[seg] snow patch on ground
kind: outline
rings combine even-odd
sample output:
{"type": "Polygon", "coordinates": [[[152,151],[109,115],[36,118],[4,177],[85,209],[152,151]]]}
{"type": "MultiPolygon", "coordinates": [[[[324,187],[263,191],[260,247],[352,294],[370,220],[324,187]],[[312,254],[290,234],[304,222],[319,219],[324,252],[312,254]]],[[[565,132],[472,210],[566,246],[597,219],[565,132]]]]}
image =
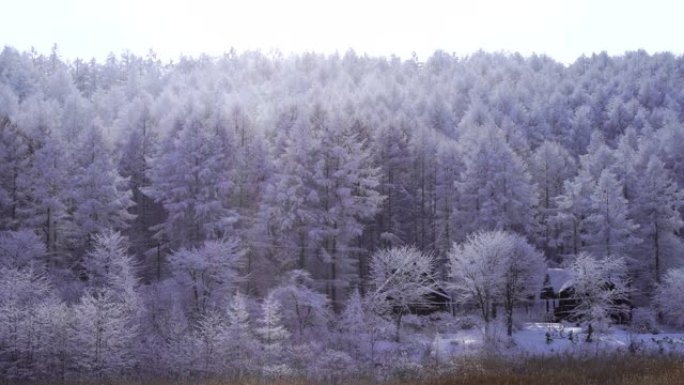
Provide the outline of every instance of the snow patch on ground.
{"type": "MultiPolygon", "coordinates": [[[[578,326],[558,323],[547,323],[534,322],[523,324],[522,328],[513,334],[512,342],[500,331],[494,330],[495,339],[502,342],[502,353],[509,354],[543,355],[566,354],[578,354],[625,351],[631,351],[637,353],[669,353],[684,354],[684,333],[663,333],[659,334],[635,333],[624,327],[612,326],[607,330],[602,332],[594,332],[592,342],[586,342],[587,333],[586,329],[578,326]]],[[[478,328],[470,330],[462,330],[452,333],[441,334],[432,343],[433,354],[437,353],[442,357],[455,357],[481,352],[484,346],[484,332],[478,328]]]]}

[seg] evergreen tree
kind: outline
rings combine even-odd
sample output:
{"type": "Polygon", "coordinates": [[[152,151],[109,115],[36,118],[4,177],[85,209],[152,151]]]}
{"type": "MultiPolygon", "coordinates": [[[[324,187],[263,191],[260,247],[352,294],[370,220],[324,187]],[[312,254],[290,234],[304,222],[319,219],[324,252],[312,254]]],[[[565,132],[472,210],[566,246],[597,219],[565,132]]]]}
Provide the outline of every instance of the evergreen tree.
{"type": "Polygon", "coordinates": [[[150,172],[151,188],[143,190],[162,204],[167,212],[167,217],[159,226],[158,237],[164,239],[172,250],[182,247],[199,247],[204,240],[219,239],[230,232],[232,225],[237,219],[237,215],[229,204],[228,197],[233,184],[229,177],[231,148],[230,138],[224,128],[218,123],[214,126],[207,126],[201,116],[201,107],[190,104],[189,117],[182,122],[179,130],[171,133],[162,146],[161,152],[150,172]]]}
{"type": "Polygon", "coordinates": [[[554,249],[554,241],[558,236],[558,229],[553,224],[551,218],[558,214],[558,202],[557,197],[563,193],[563,186],[565,181],[575,176],[576,170],[575,161],[567,150],[559,143],[544,141],[533,153],[530,164],[530,173],[539,193],[539,205],[538,220],[540,231],[540,242],[548,252],[554,249]]]}
{"type": "Polygon", "coordinates": [[[270,294],[264,299],[262,306],[262,317],[259,321],[259,326],[256,331],[260,338],[263,351],[263,360],[264,364],[262,367],[266,374],[273,372],[280,372],[287,371],[287,365],[283,364],[285,357],[285,346],[283,345],[290,337],[290,332],[283,326],[282,322],[281,305],[274,295],[270,294]]]}
{"type": "Polygon", "coordinates": [[[239,291],[232,299],[228,307],[227,314],[227,320],[228,324],[225,331],[228,344],[228,362],[238,376],[255,368],[255,361],[258,345],[253,332],[250,315],[247,302],[247,298],[242,294],[239,291]]]}
{"type": "MultiPolygon", "coordinates": [[[[639,226],[629,218],[628,202],[623,195],[623,186],[611,171],[604,169],[590,197],[591,203],[591,214],[587,219],[590,227],[584,237],[586,244],[585,249],[598,255],[622,257],[632,256],[633,247],[641,241],[634,235],[639,226]]],[[[630,260],[630,266],[634,261],[630,260]]]]}
{"type": "Polygon", "coordinates": [[[75,341],[78,348],[76,362],[78,369],[86,375],[100,378],[121,376],[131,369],[135,363],[134,346],[136,339],[136,324],[126,304],[119,299],[117,293],[107,288],[93,292],[87,292],[73,308],[75,320],[75,341]]]}
{"type": "MultiPolygon", "coordinates": [[[[0,112],[0,217],[5,218],[0,225],[0,230],[5,230],[16,229],[19,224],[21,207],[25,200],[26,191],[22,188],[20,179],[28,172],[30,154],[25,135],[7,116],[3,116],[0,112]]],[[[3,102],[0,95],[0,103],[3,102]]]]}
{"type": "Polygon", "coordinates": [[[111,162],[110,155],[99,127],[94,126],[85,132],[75,155],[76,161],[79,167],[70,190],[71,197],[74,204],[72,211],[74,223],[77,228],[86,247],[90,246],[93,236],[107,229],[123,230],[134,217],[127,211],[132,204],[130,191],[125,181],[120,176],[111,162]]]}
{"type": "Polygon", "coordinates": [[[640,170],[640,176],[637,180],[635,196],[630,213],[638,227],[638,235],[642,241],[640,247],[646,260],[639,261],[639,265],[645,265],[651,273],[652,281],[659,285],[661,281],[662,273],[670,267],[677,265],[682,262],[678,252],[682,249],[682,242],[678,235],[684,224],[679,210],[684,206],[684,196],[666,169],[664,165],[655,155],[651,155],[646,162],[645,167],[640,170]]]}
{"type": "Polygon", "coordinates": [[[656,306],[663,314],[667,322],[673,325],[680,326],[684,325],[684,309],[681,305],[684,293],[684,268],[677,268],[668,270],[659,284],[654,298],[656,306]]]}
{"type": "MultiPolygon", "coordinates": [[[[130,206],[128,210],[134,217],[125,233],[131,241],[132,251],[141,262],[145,278],[149,279],[153,277],[157,280],[161,280],[161,263],[158,258],[151,258],[145,254],[158,243],[152,239],[154,232],[150,229],[159,223],[163,215],[163,208],[150,197],[142,192],[150,187],[151,183],[149,175],[152,166],[151,162],[157,155],[159,144],[159,136],[156,129],[157,125],[152,112],[152,97],[146,94],[130,102],[130,106],[122,111],[117,121],[125,137],[118,165],[118,170],[122,177],[126,178],[134,205],[130,206]]],[[[153,253],[153,257],[159,257],[157,253],[153,253]]]]}
{"type": "Polygon", "coordinates": [[[244,263],[245,250],[241,247],[235,238],[212,241],[206,241],[202,247],[190,249],[181,249],[170,256],[170,262],[173,273],[181,291],[181,297],[187,302],[191,319],[197,319],[211,310],[225,309],[225,301],[238,286],[241,279],[239,272],[244,263]]]}
{"type": "Polygon", "coordinates": [[[366,322],[366,317],[361,296],[357,288],[355,289],[345,303],[345,307],[340,316],[338,326],[341,336],[343,342],[353,358],[359,361],[365,352],[363,351],[364,343],[369,337],[366,322]]]}
{"type": "Polygon", "coordinates": [[[472,130],[469,137],[463,139],[465,169],[457,182],[459,197],[459,224],[462,230],[461,239],[471,232],[479,230],[510,230],[528,234],[532,234],[534,230],[534,213],[537,203],[536,191],[522,159],[516,155],[506,142],[501,131],[497,128],[485,127],[478,130],[472,130]]]}
{"type": "Polygon", "coordinates": [[[68,179],[66,163],[66,154],[62,142],[49,131],[45,131],[43,135],[42,145],[34,151],[32,162],[28,172],[20,182],[27,194],[27,205],[22,208],[23,225],[36,229],[43,239],[49,253],[54,254],[64,249],[68,244],[69,237],[73,235],[73,227],[68,216],[66,203],[69,197],[68,192],[68,179]]]}

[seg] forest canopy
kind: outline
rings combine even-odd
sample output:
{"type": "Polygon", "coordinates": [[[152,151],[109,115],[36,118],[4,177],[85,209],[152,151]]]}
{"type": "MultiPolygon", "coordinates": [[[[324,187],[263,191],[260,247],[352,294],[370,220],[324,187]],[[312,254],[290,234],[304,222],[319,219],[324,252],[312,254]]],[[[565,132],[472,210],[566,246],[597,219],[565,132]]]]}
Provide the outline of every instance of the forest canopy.
{"type": "Polygon", "coordinates": [[[366,350],[350,334],[374,341],[377,325],[393,318],[390,310],[365,303],[386,287],[378,279],[378,259],[391,249],[427,262],[431,287],[458,275],[449,264],[450,253],[483,232],[512,233],[520,250],[532,250],[537,266],[570,266],[579,255],[623,261],[635,306],[651,306],[683,262],[684,162],[684,58],[665,53],[628,52],[621,56],[594,54],[566,66],[544,56],[478,52],[465,58],[438,51],[426,60],[361,56],[352,51],[328,56],[311,53],[288,56],[230,52],[218,57],[185,57],[165,64],[154,56],[112,55],[104,62],[62,59],[56,49],[48,55],[5,47],[0,54],[0,277],[0,376],[17,378],[88,373],[103,376],[125,373],[144,360],[150,373],[248,371],[257,366],[275,372],[307,369],[287,349],[311,343],[307,351],[321,353],[316,362],[361,362],[366,350]],[[99,322],[108,326],[106,342],[98,337],[99,322]],[[214,348],[235,355],[218,362],[214,348]],[[372,326],[356,331],[359,322],[372,326]]]}

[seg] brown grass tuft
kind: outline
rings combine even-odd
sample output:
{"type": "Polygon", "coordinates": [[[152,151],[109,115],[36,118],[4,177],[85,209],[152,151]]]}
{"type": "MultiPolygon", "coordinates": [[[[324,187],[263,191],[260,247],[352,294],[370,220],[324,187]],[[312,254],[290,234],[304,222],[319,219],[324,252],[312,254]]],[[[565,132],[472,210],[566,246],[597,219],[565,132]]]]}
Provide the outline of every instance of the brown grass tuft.
{"type": "MultiPolygon", "coordinates": [[[[670,356],[650,356],[615,355],[606,357],[576,358],[562,356],[521,358],[508,360],[500,359],[462,358],[446,368],[446,373],[429,376],[436,371],[427,370],[420,378],[402,379],[398,378],[385,383],[389,385],[588,385],[684,385],[684,357],[670,356]]],[[[220,379],[188,380],[127,380],[58,382],[52,381],[36,383],[34,385],[174,385],[329,385],[331,381],[319,381],[299,379],[249,378],[237,380],[220,379]]],[[[356,379],[336,379],[335,384],[354,385],[370,385],[377,382],[369,380],[361,380],[356,379]]],[[[1,380],[0,385],[15,385],[1,380]]]]}

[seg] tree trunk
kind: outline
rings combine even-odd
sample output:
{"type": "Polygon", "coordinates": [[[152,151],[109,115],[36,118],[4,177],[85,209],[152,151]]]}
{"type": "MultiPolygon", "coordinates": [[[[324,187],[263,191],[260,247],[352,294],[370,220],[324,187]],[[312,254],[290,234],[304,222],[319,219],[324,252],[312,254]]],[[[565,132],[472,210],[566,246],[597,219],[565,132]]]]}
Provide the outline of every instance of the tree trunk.
{"type": "Polygon", "coordinates": [[[400,342],[400,333],[401,325],[402,313],[400,313],[396,316],[395,323],[395,340],[396,342],[400,342]]]}

